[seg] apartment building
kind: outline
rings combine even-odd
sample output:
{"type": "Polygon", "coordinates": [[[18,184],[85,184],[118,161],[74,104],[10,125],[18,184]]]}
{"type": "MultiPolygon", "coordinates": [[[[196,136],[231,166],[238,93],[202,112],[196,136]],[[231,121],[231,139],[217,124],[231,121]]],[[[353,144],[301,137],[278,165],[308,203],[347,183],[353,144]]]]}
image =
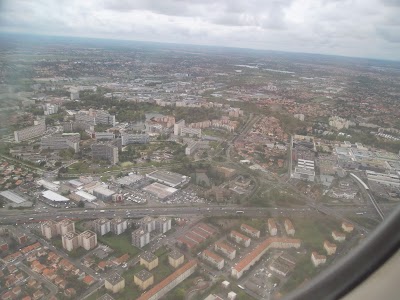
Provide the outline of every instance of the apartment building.
{"type": "Polygon", "coordinates": [[[148,143],[149,139],[149,135],[147,133],[139,134],[127,133],[123,133],[121,134],[121,138],[122,146],[123,146],[131,144],[144,144],[148,143]]]}
{"type": "Polygon", "coordinates": [[[71,251],[78,248],[79,246],[79,234],[73,231],[70,231],[63,235],[62,236],[62,244],[63,248],[67,250],[67,251],[71,251]]]}
{"type": "Polygon", "coordinates": [[[215,243],[214,248],[215,251],[221,253],[227,257],[232,260],[236,257],[236,249],[223,242],[218,241],[218,242],[215,243]]]}
{"type": "Polygon", "coordinates": [[[275,220],[271,218],[269,218],[267,222],[269,232],[271,236],[276,236],[277,234],[277,226],[275,220]]]}
{"type": "Polygon", "coordinates": [[[194,273],[197,266],[197,260],[191,260],[173,273],[167,277],[151,289],[145,293],[140,296],[137,300],[157,300],[165,295],[183,281],[187,278],[194,273]]]}
{"type": "Polygon", "coordinates": [[[86,230],[79,235],[79,239],[80,245],[81,246],[86,250],[90,250],[96,247],[97,245],[97,234],[94,232],[90,230],[86,230]]]}
{"type": "Polygon", "coordinates": [[[62,236],[68,233],[69,232],[75,232],[75,223],[72,221],[68,219],[64,219],[56,224],[57,228],[57,234],[61,235],[62,236]]]}
{"type": "Polygon", "coordinates": [[[156,229],[155,220],[155,219],[149,216],[147,216],[143,218],[139,221],[140,226],[142,229],[148,231],[146,232],[151,232],[155,230],[156,229]]]}
{"type": "Polygon", "coordinates": [[[294,236],[295,232],[295,231],[294,227],[292,223],[289,219],[285,219],[284,224],[285,230],[287,234],[287,235],[292,236],[294,236]]]}
{"type": "Polygon", "coordinates": [[[315,268],[316,267],[320,265],[325,263],[326,261],[326,256],[324,255],[320,255],[316,252],[314,252],[316,251],[312,252],[311,257],[312,262],[315,268]]]}
{"type": "Polygon", "coordinates": [[[47,220],[49,221],[42,222],[41,225],[41,232],[44,237],[46,237],[46,239],[51,239],[56,236],[58,235],[57,230],[57,224],[56,222],[52,220],[47,220]]]}
{"type": "Polygon", "coordinates": [[[250,245],[251,239],[248,237],[234,230],[232,230],[230,234],[230,237],[237,243],[242,245],[246,247],[249,247],[250,245]]]}
{"type": "Polygon", "coordinates": [[[246,224],[241,224],[240,230],[246,234],[254,238],[259,238],[260,236],[260,230],[258,230],[246,224]]]}
{"type": "Polygon", "coordinates": [[[140,228],[132,232],[132,244],[137,247],[140,248],[144,247],[146,245],[150,242],[150,233],[140,228]]]}
{"type": "Polygon", "coordinates": [[[158,266],[158,257],[152,253],[146,251],[140,255],[140,265],[143,265],[150,271],[158,266]]]}
{"type": "Polygon", "coordinates": [[[38,137],[42,135],[46,132],[46,125],[44,121],[39,121],[41,122],[35,122],[36,124],[18,131],[14,131],[14,134],[15,142],[19,142],[31,139],[38,137]]]}
{"type": "Polygon", "coordinates": [[[346,237],[347,236],[343,233],[337,231],[333,231],[332,234],[333,239],[336,241],[341,242],[345,241],[346,237]]]}
{"type": "Polygon", "coordinates": [[[93,222],[93,227],[95,232],[102,236],[110,232],[111,230],[111,221],[105,218],[101,218],[94,221],[93,222]]]}
{"type": "Polygon", "coordinates": [[[210,148],[209,147],[209,142],[207,141],[192,141],[188,143],[185,149],[185,154],[189,156],[192,155],[194,155],[198,150],[202,150],[210,148]]]}
{"type": "Polygon", "coordinates": [[[127,220],[121,219],[123,218],[113,218],[115,219],[111,220],[111,232],[114,234],[119,235],[125,232],[127,228],[127,220]]]}
{"type": "Polygon", "coordinates": [[[344,231],[348,233],[351,233],[354,229],[354,225],[350,223],[346,222],[342,222],[342,226],[341,226],[343,230],[344,231]]]}
{"type": "Polygon", "coordinates": [[[105,160],[109,161],[113,165],[118,163],[119,162],[118,151],[118,147],[110,143],[95,143],[97,144],[92,144],[91,148],[92,152],[92,156],[93,160],[105,160]]]}
{"type": "Polygon", "coordinates": [[[327,253],[327,255],[332,255],[336,253],[337,248],[336,244],[332,243],[328,242],[330,241],[325,240],[323,246],[327,253]]]}
{"type": "Polygon", "coordinates": [[[163,234],[170,230],[171,228],[171,218],[164,217],[160,217],[155,220],[155,230],[163,234]]]}
{"type": "Polygon", "coordinates": [[[171,266],[175,268],[176,268],[183,264],[184,262],[184,255],[178,251],[174,250],[168,254],[168,261],[171,266]]]}
{"type": "Polygon", "coordinates": [[[219,270],[221,270],[224,266],[224,259],[220,256],[209,250],[205,249],[201,254],[201,256],[204,260],[208,262],[219,270]]]}
{"type": "Polygon", "coordinates": [[[112,132],[95,132],[95,137],[96,141],[113,140],[115,139],[115,134],[112,132]]]}
{"type": "Polygon", "coordinates": [[[111,274],[105,279],[105,288],[115,294],[123,290],[125,286],[125,279],[116,272],[115,272],[111,274]]]}
{"type": "Polygon", "coordinates": [[[154,278],[153,274],[148,271],[144,269],[134,275],[134,282],[141,290],[145,290],[154,283],[154,278]]]}
{"type": "Polygon", "coordinates": [[[257,246],[251,251],[240,261],[232,268],[231,272],[231,276],[238,279],[258,261],[270,248],[279,249],[299,248],[302,242],[298,239],[290,239],[286,238],[270,237],[261,243],[257,246]]]}
{"type": "Polygon", "coordinates": [[[54,134],[50,136],[46,136],[41,138],[40,147],[44,150],[57,150],[70,149],[74,150],[75,153],[79,152],[80,134],[78,133],[65,133],[61,134],[54,134]]]}

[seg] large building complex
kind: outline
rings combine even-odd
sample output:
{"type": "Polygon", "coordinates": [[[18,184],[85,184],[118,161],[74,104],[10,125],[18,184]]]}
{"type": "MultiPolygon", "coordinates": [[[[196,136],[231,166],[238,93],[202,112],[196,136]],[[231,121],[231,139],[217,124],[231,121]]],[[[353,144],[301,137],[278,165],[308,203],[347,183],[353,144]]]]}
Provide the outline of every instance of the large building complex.
{"type": "Polygon", "coordinates": [[[295,248],[299,248],[302,242],[298,239],[294,239],[280,238],[275,237],[273,238],[269,238],[260,244],[249,253],[231,269],[231,276],[238,279],[242,276],[245,271],[249,270],[251,266],[252,266],[265,254],[268,249],[273,248],[282,249],[295,248]]]}
{"type": "Polygon", "coordinates": [[[110,143],[111,144],[105,143],[96,143],[91,146],[92,152],[92,156],[93,160],[104,160],[108,161],[112,164],[117,164],[119,161],[118,151],[118,147],[110,143]]]}
{"type": "Polygon", "coordinates": [[[57,150],[70,149],[74,150],[75,153],[80,151],[79,150],[80,134],[78,133],[65,133],[61,134],[55,134],[50,136],[42,137],[41,140],[40,145],[43,150],[57,150]]]}
{"type": "Polygon", "coordinates": [[[38,122],[34,125],[23,129],[18,131],[14,131],[14,137],[16,142],[19,142],[31,139],[38,137],[42,135],[46,132],[46,125],[44,121],[39,121],[41,122],[38,122]]]}
{"type": "Polygon", "coordinates": [[[148,143],[149,139],[149,135],[145,133],[143,134],[124,133],[122,135],[121,133],[121,138],[122,146],[128,145],[131,144],[143,144],[148,143]]]}
{"type": "Polygon", "coordinates": [[[176,187],[181,185],[189,181],[190,177],[176,173],[162,170],[158,170],[153,172],[146,175],[146,177],[167,185],[172,187],[176,187]]]}
{"type": "Polygon", "coordinates": [[[157,300],[165,295],[192,274],[194,273],[197,266],[197,260],[191,260],[159,283],[151,289],[145,293],[140,296],[137,300],[157,300]]]}

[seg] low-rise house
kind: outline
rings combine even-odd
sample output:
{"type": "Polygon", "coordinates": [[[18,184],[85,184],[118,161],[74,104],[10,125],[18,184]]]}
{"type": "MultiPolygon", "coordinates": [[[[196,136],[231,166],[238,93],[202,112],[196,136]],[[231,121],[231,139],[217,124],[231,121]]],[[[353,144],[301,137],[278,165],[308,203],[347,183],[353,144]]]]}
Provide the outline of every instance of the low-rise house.
{"type": "Polygon", "coordinates": [[[354,225],[350,223],[346,222],[343,222],[342,225],[343,232],[344,231],[348,233],[351,233],[354,229],[354,225]]]}

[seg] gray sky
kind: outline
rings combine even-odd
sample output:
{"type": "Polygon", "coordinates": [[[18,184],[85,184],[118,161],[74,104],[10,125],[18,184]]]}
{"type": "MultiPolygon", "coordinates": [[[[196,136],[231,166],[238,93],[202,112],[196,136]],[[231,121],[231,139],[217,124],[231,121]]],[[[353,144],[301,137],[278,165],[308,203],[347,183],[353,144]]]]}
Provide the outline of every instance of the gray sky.
{"type": "Polygon", "coordinates": [[[333,54],[353,56],[383,58],[400,60],[400,0],[211,0],[0,0],[0,29],[6,31],[109,38],[210,45],[216,45],[262,49],[333,54]]]}

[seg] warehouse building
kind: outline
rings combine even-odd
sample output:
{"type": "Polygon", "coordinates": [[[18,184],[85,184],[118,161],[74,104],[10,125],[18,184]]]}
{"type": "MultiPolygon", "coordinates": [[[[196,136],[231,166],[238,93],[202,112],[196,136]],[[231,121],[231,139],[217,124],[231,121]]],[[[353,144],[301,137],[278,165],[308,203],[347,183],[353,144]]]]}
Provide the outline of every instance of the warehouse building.
{"type": "Polygon", "coordinates": [[[182,185],[190,180],[190,177],[176,173],[162,170],[158,170],[153,172],[146,175],[146,177],[171,187],[176,187],[182,185]]]}
{"type": "Polygon", "coordinates": [[[30,207],[34,204],[32,202],[27,200],[14,192],[8,190],[6,191],[2,191],[0,194],[0,196],[8,202],[8,206],[10,207],[17,208],[30,207]]]}
{"type": "Polygon", "coordinates": [[[178,190],[172,187],[166,186],[166,185],[155,182],[143,188],[143,190],[155,196],[161,200],[165,199],[170,196],[177,192],[178,190]]]}

